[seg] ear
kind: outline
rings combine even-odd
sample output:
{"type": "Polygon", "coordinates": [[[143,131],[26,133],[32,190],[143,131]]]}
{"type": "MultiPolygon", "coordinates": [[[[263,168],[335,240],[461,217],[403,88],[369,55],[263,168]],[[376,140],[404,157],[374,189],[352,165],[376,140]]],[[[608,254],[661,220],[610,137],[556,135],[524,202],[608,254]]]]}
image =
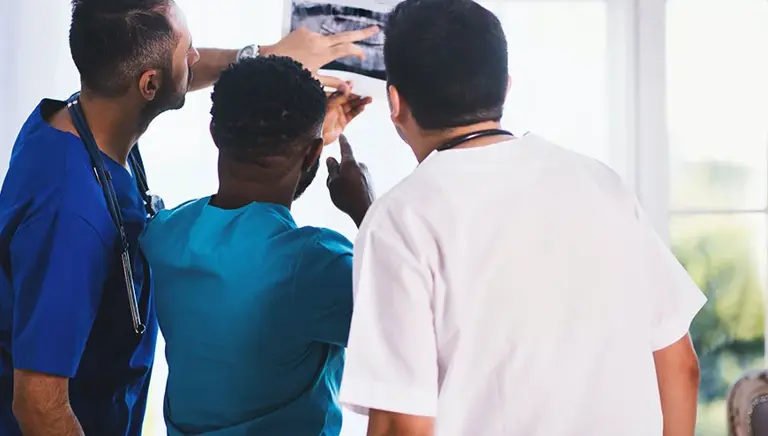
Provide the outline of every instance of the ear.
{"type": "Polygon", "coordinates": [[[395,125],[402,124],[404,115],[403,104],[400,94],[396,87],[391,85],[387,87],[388,93],[388,101],[390,109],[390,113],[391,119],[395,125]]]}
{"type": "Polygon", "coordinates": [[[308,151],[302,164],[302,171],[306,171],[311,167],[319,160],[323,150],[324,146],[324,142],[322,138],[316,138],[313,142],[308,151]]]}
{"type": "Polygon", "coordinates": [[[215,124],[214,124],[213,120],[212,120],[209,125],[209,130],[210,134],[215,146],[218,148],[218,143],[217,145],[216,139],[214,133],[214,128],[215,124]]]}
{"type": "Polygon", "coordinates": [[[506,91],[506,95],[508,96],[510,91],[512,87],[512,79],[510,75],[508,75],[508,82],[506,91]]]}
{"type": "Polygon", "coordinates": [[[141,75],[139,83],[139,89],[142,96],[145,100],[150,101],[155,99],[160,88],[163,79],[161,70],[151,69],[141,75]]]}

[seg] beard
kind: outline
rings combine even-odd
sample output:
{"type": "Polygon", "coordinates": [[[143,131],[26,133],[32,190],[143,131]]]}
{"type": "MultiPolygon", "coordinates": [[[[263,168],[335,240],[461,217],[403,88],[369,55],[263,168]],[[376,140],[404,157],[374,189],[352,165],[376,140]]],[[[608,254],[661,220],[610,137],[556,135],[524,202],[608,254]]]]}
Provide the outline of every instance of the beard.
{"type": "Polygon", "coordinates": [[[296,200],[302,195],[315,179],[319,168],[320,162],[319,158],[313,165],[304,172],[301,176],[294,195],[294,200],[296,200]]]}
{"type": "Polygon", "coordinates": [[[179,89],[174,82],[170,69],[167,70],[162,74],[163,80],[157,93],[156,98],[146,104],[142,111],[141,126],[143,132],[155,118],[166,111],[181,109],[185,103],[185,97],[193,78],[192,72],[190,67],[187,84],[183,89],[179,89]]]}

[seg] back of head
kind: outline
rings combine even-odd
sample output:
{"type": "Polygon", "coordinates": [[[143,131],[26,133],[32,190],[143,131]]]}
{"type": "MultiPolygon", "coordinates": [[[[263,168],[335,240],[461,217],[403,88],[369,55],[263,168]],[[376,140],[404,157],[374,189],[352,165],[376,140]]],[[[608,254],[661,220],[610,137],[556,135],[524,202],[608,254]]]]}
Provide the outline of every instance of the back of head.
{"type": "Polygon", "coordinates": [[[435,130],[466,126],[483,122],[501,120],[508,84],[508,64],[507,43],[500,21],[490,12],[472,0],[404,0],[390,14],[386,28],[385,60],[389,84],[395,87],[409,106],[416,122],[424,129],[435,130]]]}
{"type": "Polygon", "coordinates": [[[322,128],[326,107],[326,96],[320,83],[302,65],[287,57],[270,56],[243,60],[230,66],[221,76],[215,86],[212,96],[212,134],[217,147],[231,159],[268,166],[270,162],[284,161],[288,164],[304,157],[306,153],[322,136],[322,128]]]}
{"type": "Polygon", "coordinates": [[[70,46],[72,57],[79,71],[83,86],[93,92],[104,97],[113,97],[123,95],[144,72],[150,69],[170,71],[177,37],[167,15],[173,4],[172,0],[73,0],[72,20],[70,31],[70,46]]]}

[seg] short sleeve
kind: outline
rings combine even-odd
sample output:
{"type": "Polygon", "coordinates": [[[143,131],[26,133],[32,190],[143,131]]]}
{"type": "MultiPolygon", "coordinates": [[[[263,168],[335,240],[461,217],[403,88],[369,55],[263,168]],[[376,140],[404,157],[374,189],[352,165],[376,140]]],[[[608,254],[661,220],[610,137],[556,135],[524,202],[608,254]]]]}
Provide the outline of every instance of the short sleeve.
{"type": "Polygon", "coordinates": [[[326,230],[320,230],[318,234],[310,241],[303,251],[296,275],[296,302],[299,306],[299,312],[306,323],[310,341],[326,343],[346,347],[352,314],[352,243],[340,234],[326,230]]]}
{"type": "Polygon", "coordinates": [[[639,205],[636,205],[636,213],[638,217],[641,246],[639,252],[643,257],[641,264],[647,266],[644,272],[647,278],[644,282],[652,289],[645,290],[653,295],[651,344],[654,351],[660,350],[673,344],[685,336],[689,331],[692,322],[707,300],[697,285],[676,258],[668,246],[660,237],[644,214],[639,205]]]}
{"type": "Polygon", "coordinates": [[[75,375],[100,304],[102,292],[108,273],[111,254],[99,233],[87,222],[77,214],[63,211],[57,211],[34,217],[18,229],[11,242],[11,269],[15,299],[13,309],[12,352],[14,368],[71,378],[75,375]]]}
{"type": "Polygon", "coordinates": [[[428,233],[420,226],[416,217],[407,210],[397,207],[397,214],[390,213],[386,205],[372,210],[355,243],[354,274],[355,304],[340,397],[342,403],[356,413],[367,415],[370,408],[409,415],[435,417],[437,412],[438,370],[433,308],[433,281],[428,262],[419,254],[422,247],[429,246],[428,233]]]}

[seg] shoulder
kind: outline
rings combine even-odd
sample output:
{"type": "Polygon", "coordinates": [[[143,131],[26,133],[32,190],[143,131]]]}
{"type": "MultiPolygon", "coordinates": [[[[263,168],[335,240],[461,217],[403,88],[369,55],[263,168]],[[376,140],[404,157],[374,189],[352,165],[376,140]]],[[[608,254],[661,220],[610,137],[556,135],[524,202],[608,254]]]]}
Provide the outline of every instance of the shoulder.
{"type": "Polygon", "coordinates": [[[530,151],[543,170],[540,178],[536,179],[538,183],[556,191],[562,192],[573,201],[583,204],[597,204],[605,206],[611,209],[634,213],[636,204],[636,196],[634,192],[617,172],[607,164],[599,160],[560,146],[540,137],[532,135],[529,143],[535,151],[530,151]]]}
{"type": "Polygon", "coordinates": [[[407,180],[395,187],[389,192],[374,202],[366,215],[358,233],[356,244],[374,235],[386,239],[391,238],[400,239],[415,236],[429,236],[428,220],[425,216],[425,209],[430,208],[422,198],[425,185],[421,183],[411,183],[407,180]]]}
{"type": "Polygon", "coordinates": [[[151,226],[159,227],[169,222],[186,219],[188,215],[198,213],[199,209],[209,202],[209,198],[203,198],[190,200],[172,208],[159,211],[150,221],[147,226],[148,228],[151,226]]]}
{"type": "Polygon", "coordinates": [[[302,258],[309,257],[326,257],[333,258],[352,254],[353,248],[353,244],[349,239],[337,232],[326,228],[310,227],[303,227],[298,230],[306,241],[303,246],[302,251],[302,258]]]}
{"type": "Polygon", "coordinates": [[[165,234],[165,230],[169,228],[177,228],[185,223],[192,223],[199,214],[201,209],[207,204],[209,198],[202,198],[188,201],[174,208],[161,210],[153,217],[148,222],[141,237],[141,244],[144,245],[152,242],[154,235],[161,234],[165,234]]]}
{"type": "Polygon", "coordinates": [[[295,271],[296,277],[305,282],[310,281],[326,282],[330,279],[334,281],[348,274],[351,280],[353,245],[349,239],[335,231],[326,228],[304,227],[298,229],[305,241],[299,253],[295,271]]]}
{"type": "MultiPolygon", "coordinates": [[[[51,100],[44,100],[30,115],[22,127],[15,141],[11,158],[11,167],[24,167],[28,165],[34,165],[38,170],[37,177],[44,177],[48,174],[43,172],[52,170],[60,172],[67,169],[74,163],[88,165],[89,161],[87,152],[80,139],[73,134],[53,127],[44,119],[44,113],[52,113],[60,105],[65,103],[51,100]]],[[[51,178],[57,174],[49,174],[51,178]]]]}
{"type": "Polygon", "coordinates": [[[83,218],[90,219],[90,211],[97,208],[100,219],[104,203],[103,194],[95,178],[88,155],[79,138],[69,133],[54,129],[42,119],[40,105],[32,114],[22,128],[15,142],[9,166],[0,196],[0,206],[5,209],[10,208],[26,208],[32,212],[44,210],[72,207],[77,209],[83,218]]]}

